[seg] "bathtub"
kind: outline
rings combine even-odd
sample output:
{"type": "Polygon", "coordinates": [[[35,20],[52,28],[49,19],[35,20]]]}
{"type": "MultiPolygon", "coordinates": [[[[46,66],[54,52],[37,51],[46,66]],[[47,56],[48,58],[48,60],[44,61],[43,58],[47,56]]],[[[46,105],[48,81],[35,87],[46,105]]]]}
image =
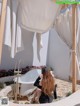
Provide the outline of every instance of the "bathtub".
{"type": "MultiPolygon", "coordinates": [[[[21,85],[20,91],[20,95],[24,95],[23,96],[27,95],[30,90],[35,88],[34,87],[33,85],[38,76],[41,74],[41,69],[33,69],[31,70],[25,74],[19,77],[18,79],[18,83],[22,84],[21,85]]],[[[17,79],[17,78],[15,78],[14,80],[16,83],[17,79]]]]}

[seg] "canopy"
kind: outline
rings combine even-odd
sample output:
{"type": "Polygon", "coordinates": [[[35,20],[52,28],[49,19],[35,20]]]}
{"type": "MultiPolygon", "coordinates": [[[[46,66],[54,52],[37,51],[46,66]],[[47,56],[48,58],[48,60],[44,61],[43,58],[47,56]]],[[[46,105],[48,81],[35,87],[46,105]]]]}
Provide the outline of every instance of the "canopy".
{"type": "Polygon", "coordinates": [[[53,24],[56,16],[59,10],[59,5],[50,0],[33,0],[35,1],[31,0],[19,0],[19,5],[18,9],[19,17],[18,17],[20,21],[21,26],[20,24],[20,26],[28,30],[36,32],[41,33],[48,31],[53,24]]]}
{"type": "Polygon", "coordinates": [[[39,53],[42,45],[41,36],[39,36],[40,35],[45,32],[49,30],[52,27],[55,20],[56,16],[58,13],[60,9],[60,6],[52,1],[50,0],[22,0],[24,1],[20,0],[8,0],[7,8],[6,21],[5,33],[4,44],[10,47],[11,49],[11,57],[14,58],[15,54],[20,51],[24,49],[24,47],[22,41],[22,28],[24,28],[24,29],[38,33],[39,34],[35,34],[38,35],[37,39],[39,41],[38,46],[39,48],[37,50],[38,58],[40,62],[40,58],[39,53]]]}

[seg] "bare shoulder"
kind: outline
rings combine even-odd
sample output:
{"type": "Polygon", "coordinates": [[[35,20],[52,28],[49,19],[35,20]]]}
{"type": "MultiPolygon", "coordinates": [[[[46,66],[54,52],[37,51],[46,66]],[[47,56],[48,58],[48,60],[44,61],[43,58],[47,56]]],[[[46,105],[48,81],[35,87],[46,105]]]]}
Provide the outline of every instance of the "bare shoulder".
{"type": "Polygon", "coordinates": [[[51,75],[54,77],[55,77],[52,70],[51,72],[50,70],[51,75]]]}
{"type": "Polygon", "coordinates": [[[43,75],[41,74],[39,77],[42,79],[43,75]]]}

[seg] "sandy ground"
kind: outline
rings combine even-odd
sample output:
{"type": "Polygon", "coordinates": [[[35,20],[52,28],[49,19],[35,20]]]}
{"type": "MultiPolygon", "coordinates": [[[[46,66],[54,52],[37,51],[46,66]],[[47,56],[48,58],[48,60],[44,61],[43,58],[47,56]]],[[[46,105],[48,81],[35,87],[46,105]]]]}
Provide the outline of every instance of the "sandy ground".
{"type": "MultiPolygon", "coordinates": [[[[71,82],[63,81],[65,80],[56,79],[57,89],[57,94],[59,98],[57,100],[61,99],[65,97],[70,91],[71,94],[72,90],[72,83],[71,82]]],[[[80,89],[80,85],[78,85],[76,86],[77,90],[80,89]]],[[[52,100],[55,101],[56,101],[56,100],[52,100]]],[[[21,100],[20,102],[22,102],[21,100]]]]}
{"type": "MultiPolygon", "coordinates": [[[[63,81],[65,80],[56,79],[57,88],[57,92],[58,96],[62,97],[67,96],[65,95],[69,92],[72,92],[72,83],[71,82],[63,81]]],[[[76,86],[76,90],[80,89],[80,85],[77,84],[76,86]]]]}

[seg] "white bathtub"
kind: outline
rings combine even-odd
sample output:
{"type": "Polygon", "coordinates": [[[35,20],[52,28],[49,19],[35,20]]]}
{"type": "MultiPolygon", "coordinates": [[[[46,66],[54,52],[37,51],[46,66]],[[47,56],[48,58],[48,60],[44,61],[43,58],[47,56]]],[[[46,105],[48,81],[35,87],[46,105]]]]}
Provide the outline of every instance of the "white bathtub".
{"type": "MultiPolygon", "coordinates": [[[[41,70],[39,69],[33,69],[31,70],[25,74],[18,78],[18,83],[22,84],[21,85],[20,94],[22,95],[26,95],[30,89],[34,88],[34,86],[33,85],[38,76],[41,74],[41,70]]],[[[14,81],[16,82],[17,80],[15,77],[14,81]]]]}

